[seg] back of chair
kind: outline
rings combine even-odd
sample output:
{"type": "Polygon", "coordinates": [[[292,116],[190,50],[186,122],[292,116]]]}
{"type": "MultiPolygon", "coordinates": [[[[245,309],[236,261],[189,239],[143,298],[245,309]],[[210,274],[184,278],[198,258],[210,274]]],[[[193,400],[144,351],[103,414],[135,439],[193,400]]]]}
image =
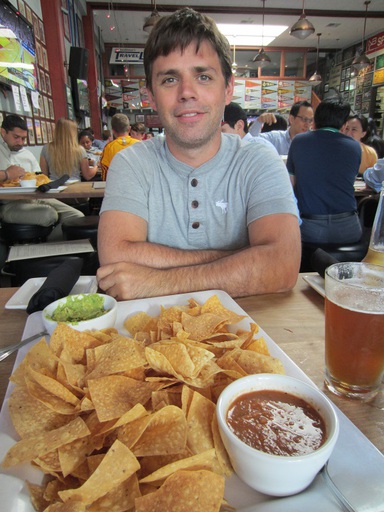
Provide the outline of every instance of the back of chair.
{"type": "Polygon", "coordinates": [[[363,228],[372,228],[380,196],[381,195],[378,194],[365,197],[359,202],[358,207],[358,211],[361,224],[363,228]]]}

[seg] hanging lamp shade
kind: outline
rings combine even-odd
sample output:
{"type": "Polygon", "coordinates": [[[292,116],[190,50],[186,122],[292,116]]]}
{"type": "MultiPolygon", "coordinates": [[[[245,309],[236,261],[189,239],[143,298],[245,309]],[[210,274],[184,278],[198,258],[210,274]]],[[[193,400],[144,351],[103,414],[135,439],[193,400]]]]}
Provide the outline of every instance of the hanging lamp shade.
{"type": "Polygon", "coordinates": [[[265,53],[264,48],[261,48],[257,55],[253,58],[253,62],[257,63],[258,67],[262,67],[266,64],[271,62],[271,60],[269,56],[265,53]]]}
{"type": "Polygon", "coordinates": [[[365,35],[366,31],[366,27],[367,15],[368,5],[370,4],[370,0],[368,0],[364,2],[364,3],[366,7],[364,23],[364,26],[362,42],[362,53],[354,58],[352,65],[357,71],[360,71],[370,66],[370,60],[366,55],[364,51],[365,35]]]}
{"type": "Polygon", "coordinates": [[[313,74],[308,80],[312,86],[316,86],[320,84],[322,82],[322,78],[320,74],[318,73],[319,55],[319,46],[321,33],[317,33],[318,40],[317,45],[316,64],[316,70],[313,74]]]}
{"type": "Polygon", "coordinates": [[[304,39],[306,38],[315,32],[315,29],[311,22],[306,18],[304,7],[304,0],[303,0],[303,4],[302,13],[299,19],[291,28],[289,34],[299,39],[304,39]]]}
{"type": "Polygon", "coordinates": [[[263,4],[262,26],[262,46],[258,53],[252,60],[252,61],[256,63],[258,67],[262,67],[266,64],[271,62],[271,60],[269,56],[265,53],[263,45],[264,27],[264,18],[265,0],[262,0],[263,4]]]}
{"type": "Polygon", "coordinates": [[[147,18],[143,26],[143,31],[150,33],[153,27],[156,23],[160,17],[160,15],[157,10],[156,7],[156,2],[153,3],[153,0],[150,1],[154,5],[154,9],[150,16],[147,18]]]}

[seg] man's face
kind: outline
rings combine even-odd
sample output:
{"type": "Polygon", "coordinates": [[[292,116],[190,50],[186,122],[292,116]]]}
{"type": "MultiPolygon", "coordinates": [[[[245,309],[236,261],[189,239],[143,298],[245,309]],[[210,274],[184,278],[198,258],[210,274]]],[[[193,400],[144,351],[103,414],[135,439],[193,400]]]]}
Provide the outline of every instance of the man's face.
{"type": "Polygon", "coordinates": [[[1,127],[1,135],[11,151],[20,151],[23,147],[27,139],[27,131],[16,127],[12,130],[6,130],[1,127]]]}
{"type": "Polygon", "coordinates": [[[207,155],[216,153],[220,145],[221,135],[220,126],[225,106],[231,101],[233,90],[233,80],[226,86],[218,55],[208,42],[203,42],[198,52],[194,43],[187,47],[183,53],[178,49],[165,56],[160,56],[153,62],[152,81],[153,92],[148,91],[149,96],[152,106],[156,110],[165,129],[168,145],[176,157],[180,158],[184,151],[205,147],[207,155]]]}
{"type": "Polygon", "coordinates": [[[130,136],[135,139],[140,140],[140,141],[143,140],[144,134],[144,133],[133,130],[131,130],[131,132],[130,136]]]}
{"type": "Polygon", "coordinates": [[[304,133],[308,131],[312,128],[314,118],[313,109],[310,107],[301,106],[296,116],[290,115],[289,118],[290,128],[290,132],[291,138],[300,133],[304,133]]]}

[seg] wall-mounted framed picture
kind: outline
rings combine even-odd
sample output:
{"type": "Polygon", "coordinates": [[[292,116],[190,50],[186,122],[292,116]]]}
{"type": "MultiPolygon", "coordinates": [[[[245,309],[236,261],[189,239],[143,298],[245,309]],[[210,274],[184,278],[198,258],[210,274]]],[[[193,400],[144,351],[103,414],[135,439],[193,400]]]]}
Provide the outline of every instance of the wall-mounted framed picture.
{"type": "Polygon", "coordinates": [[[54,113],[53,100],[50,98],[48,98],[49,112],[49,118],[53,120],[54,118],[54,113]]]}
{"type": "Polygon", "coordinates": [[[32,13],[32,23],[35,37],[36,39],[36,37],[40,39],[39,28],[39,20],[37,16],[33,11],[32,13]]]}
{"type": "Polygon", "coordinates": [[[32,15],[32,11],[28,4],[27,6],[26,4],[25,8],[26,12],[26,18],[28,22],[32,25],[33,23],[32,15]]]}
{"type": "Polygon", "coordinates": [[[52,127],[50,122],[46,122],[47,134],[47,141],[50,142],[52,141],[52,127]]]}
{"type": "Polygon", "coordinates": [[[343,80],[340,84],[339,92],[344,92],[344,82],[343,80]]]}
{"type": "Polygon", "coordinates": [[[351,76],[351,68],[349,67],[350,68],[346,68],[346,79],[349,79],[351,76]]]}
{"type": "Polygon", "coordinates": [[[43,97],[44,105],[45,116],[48,120],[50,118],[50,114],[49,107],[48,97],[46,96],[43,97]]]}
{"type": "Polygon", "coordinates": [[[346,80],[345,83],[344,89],[345,91],[349,91],[350,84],[350,80],[346,80]]]}
{"type": "Polygon", "coordinates": [[[40,40],[41,40],[44,45],[45,43],[45,34],[43,21],[40,18],[39,21],[39,30],[40,40]]]}
{"type": "Polygon", "coordinates": [[[45,117],[44,103],[43,96],[42,94],[39,94],[38,101],[39,105],[39,109],[38,116],[41,117],[45,117]]]}
{"type": "Polygon", "coordinates": [[[64,30],[65,38],[70,42],[71,42],[70,25],[69,15],[67,10],[63,10],[62,8],[62,14],[64,30]]]}
{"type": "Polygon", "coordinates": [[[42,52],[43,64],[42,64],[45,70],[49,71],[48,57],[46,48],[42,46],[42,48],[41,46],[42,52]]]}
{"type": "Polygon", "coordinates": [[[26,5],[23,0],[18,0],[18,4],[17,2],[19,13],[26,18],[26,5]]]}
{"type": "Polygon", "coordinates": [[[45,93],[46,91],[46,85],[45,74],[43,70],[38,68],[37,69],[38,77],[39,91],[45,93]]]}
{"type": "Polygon", "coordinates": [[[324,86],[324,91],[325,93],[329,91],[329,85],[327,82],[324,86]]]}
{"type": "Polygon", "coordinates": [[[135,122],[138,123],[144,123],[145,118],[144,114],[137,114],[135,117],[135,122]]]}
{"type": "Polygon", "coordinates": [[[30,146],[35,145],[36,142],[35,135],[34,127],[34,123],[32,118],[26,117],[26,121],[28,132],[28,145],[30,146]]]}
{"type": "Polygon", "coordinates": [[[42,138],[41,123],[40,119],[34,119],[35,132],[36,136],[36,143],[38,144],[42,144],[42,138]]]}
{"type": "Polygon", "coordinates": [[[80,47],[85,47],[84,36],[83,26],[81,17],[77,16],[77,26],[78,42],[80,47]]]}
{"type": "Polygon", "coordinates": [[[44,144],[48,143],[47,130],[47,126],[46,121],[41,121],[41,125],[42,139],[43,144],[44,144]]]}
{"type": "Polygon", "coordinates": [[[51,86],[50,77],[48,73],[45,73],[45,79],[46,93],[51,96],[52,94],[51,86]]]}

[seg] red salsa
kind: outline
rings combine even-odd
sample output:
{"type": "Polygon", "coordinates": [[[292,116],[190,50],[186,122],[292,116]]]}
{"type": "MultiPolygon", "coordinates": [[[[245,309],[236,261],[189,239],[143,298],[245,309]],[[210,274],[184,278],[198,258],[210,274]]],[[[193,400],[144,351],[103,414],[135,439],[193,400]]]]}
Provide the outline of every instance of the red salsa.
{"type": "Polygon", "coordinates": [[[227,420],[229,427],[239,439],[251,447],[273,455],[300,456],[313,452],[325,442],[326,432],[324,420],[311,404],[300,398],[285,392],[274,390],[261,390],[242,395],[234,401],[228,411],[227,420]]]}

